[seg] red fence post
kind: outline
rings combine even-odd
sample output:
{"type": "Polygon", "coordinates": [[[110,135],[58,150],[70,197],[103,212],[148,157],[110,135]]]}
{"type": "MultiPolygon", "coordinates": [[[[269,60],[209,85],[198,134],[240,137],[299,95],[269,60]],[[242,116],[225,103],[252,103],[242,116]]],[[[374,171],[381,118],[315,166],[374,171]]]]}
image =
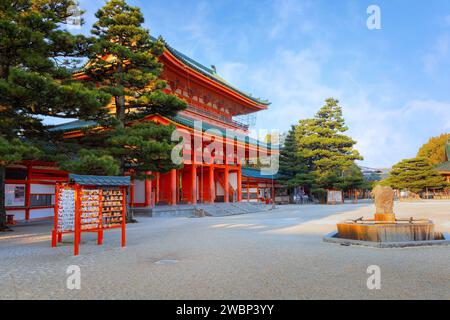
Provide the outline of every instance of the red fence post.
{"type": "Polygon", "coordinates": [[[75,188],[75,226],[74,247],[74,254],[76,257],[79,253],[79,245],[81,237],[81,210],[80,206],[81,202],[81,189],[79,185],[76,185],[75,188]]]}
{"type": "Polygon", "coordinates": [[[58,222],[59,216],[58,218],[59,206],[59,184],[56,184],[55,191],[55,197],[54,216],[54,224],[52,232],[52,247],[56,247],[57,245],[57,238],[58,226],[58,222]]]}
{"type": "MultiPolygon", "coordinates": [[[[123,202],[122,207],[122,247],[125,247],[126,243],[126,198],[124,195],[122,201],[123,202]]],[[[125,189],[126,188],[122,187],[122,193],[125,194],[125,189]]]]}

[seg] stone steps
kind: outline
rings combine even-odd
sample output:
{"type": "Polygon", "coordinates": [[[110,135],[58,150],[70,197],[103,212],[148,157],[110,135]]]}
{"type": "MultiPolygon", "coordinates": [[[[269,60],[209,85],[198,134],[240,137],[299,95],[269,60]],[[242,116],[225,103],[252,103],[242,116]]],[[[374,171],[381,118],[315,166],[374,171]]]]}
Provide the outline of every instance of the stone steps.
{"type": "Polygon", "coordinates": [[[138,216],[163,217],[190,217],[196,215],[196,208],[198,216],[199,209],[207,216],[217,217],[253,213],[270,210],[273,206],[259,203],[252,203],[243,202],[239,203],[218,203],[210,204],[186,205],[166,206],[168,205],[158,206],[154,208],[132,208],[133,215],[138,216]]]}
{"type": "Polygon", "coordinates": [[[271,206],[270,205],[260,204],[246,203],[243,202],[239,203],[225,203],[205,205],[198,206],[203,209],[208,215],[215,216],[224,216],[251,213],[259,212],[263,211],[270,210],[271,206]]]}

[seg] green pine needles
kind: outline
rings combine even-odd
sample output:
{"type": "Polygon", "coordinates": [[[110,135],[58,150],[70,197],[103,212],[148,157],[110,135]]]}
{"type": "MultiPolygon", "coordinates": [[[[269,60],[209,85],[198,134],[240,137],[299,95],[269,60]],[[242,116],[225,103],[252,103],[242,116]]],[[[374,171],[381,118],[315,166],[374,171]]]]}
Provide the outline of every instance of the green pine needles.
{"type": "Polygon", "coordinates": [[[345,123],[339,101],[332,98],[325,100],[325,105],[317,112],[314,118],[301,120],[289,132],[280,155],[280,172],[285,183],[289,187],[303,186],[322,199],[326,189],[333,189],[348,190],[365,186],[363,176],[360,169],[355,164],[355,160],[363,160],[358,151],[354,149],[355,141],[343,133],[348,130],[345,123]]]}
{"type": "Polygon", "coordinates": [[[406,159],[401,161],[395,165],[393,167],[385,183],[396,189],[407,190],[417,193],[425,191],[429,189],[442,189],[448,186],[443,177],[435,168],[428,159],[419,157],[418,158],[406,159]]]}

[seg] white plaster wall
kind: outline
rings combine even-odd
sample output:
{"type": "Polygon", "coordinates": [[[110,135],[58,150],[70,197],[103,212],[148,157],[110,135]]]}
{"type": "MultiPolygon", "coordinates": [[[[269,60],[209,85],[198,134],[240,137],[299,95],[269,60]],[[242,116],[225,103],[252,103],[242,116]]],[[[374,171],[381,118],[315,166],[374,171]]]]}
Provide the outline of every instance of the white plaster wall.
{"type": "Polygon", "coordinates": [[[18,221],[23,220],[25,220],[25,210],[6,210],[7,214],[14,214],[14,220],[18,221]]]}
{"type": "MultiPolygon", "coordinates": [[[[34,219],[45,218],[50,218],[54,216],[54,208],[43,208],[39,209],[30,209],[30,220],[34,219]]],[[[14,214],[14,220],[18,221],[22,221],[25,220],[25,210],[7,210],[7,214],[14,214]]]]}
{"type": "Polygon", "coordinates": [[[31,194],[55,194],[55,185],[34,184],[33,184],[32,183],[30,188],[31,194]]]}
{"type": "MultiPolygon", "coordinates": [[[[230,173],[229,176],[229,183],[236,191],[237,189],[237,173],[230,173]]],[[[216,195],[219,196],[224,196],[224,189],[219,182],[216,181],[215,185],[216,187],[216,195]]]]}
{"type": "Polygon", "coordinates": [[[235,172],[233,172],[229,174],[229,182],[231,186],[232,186],[234,190],[237,190],[237,173],[235,172]]]}
{"type": "Polygon", "coordinates": [[[54,208],[44,208],[42,209],[31,209],[30,212],[30,219],[45,218],[54,216],[54,208]]]}
{"type": "Polygon", "coordinates": [[[219,182],[216,182],[216,195],[219,196],[223,196],[224,194],[224,190],[222,186],[221,186],[219,182]]]}

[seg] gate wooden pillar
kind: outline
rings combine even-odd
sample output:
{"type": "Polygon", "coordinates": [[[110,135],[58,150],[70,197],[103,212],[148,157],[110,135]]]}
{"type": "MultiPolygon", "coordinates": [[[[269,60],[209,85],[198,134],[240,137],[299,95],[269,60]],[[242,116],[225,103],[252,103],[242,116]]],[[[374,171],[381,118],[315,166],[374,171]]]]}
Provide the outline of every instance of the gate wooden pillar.
{"type": "Polygon", "coordinates": [[[177,174],[176,169],[172,169],[170,172],[170,205],[176,205],[177,203],[177,187],[176,189],[177,183],[177,174]]]}
{"type": "Polygon", "coordinates": [[[212,203],[214,203],[215,199],[215,189],[214,170],[214,166],[211,164],[209,167],[209,183],[208,187],[209,191],[209,201],[212,203]]]}
{"type": "Polygon", "coordinates": [[[228,165],[225,165],[224,172],[224,202],[227,203],[229,202],[229,170],[228,165]]]}
{"type": "Polygon", "coordinates": [[[242,175],[241,166],[239,166],[239,168],[237,172],[237,202],[241,202],[242,200],[242,175]]]}
{"type": "Polygon", "coordinates": [[[196,204],[197,202],[197,168],[194,162],[191,167],[191,202],[192,204],[196,204]]]}

